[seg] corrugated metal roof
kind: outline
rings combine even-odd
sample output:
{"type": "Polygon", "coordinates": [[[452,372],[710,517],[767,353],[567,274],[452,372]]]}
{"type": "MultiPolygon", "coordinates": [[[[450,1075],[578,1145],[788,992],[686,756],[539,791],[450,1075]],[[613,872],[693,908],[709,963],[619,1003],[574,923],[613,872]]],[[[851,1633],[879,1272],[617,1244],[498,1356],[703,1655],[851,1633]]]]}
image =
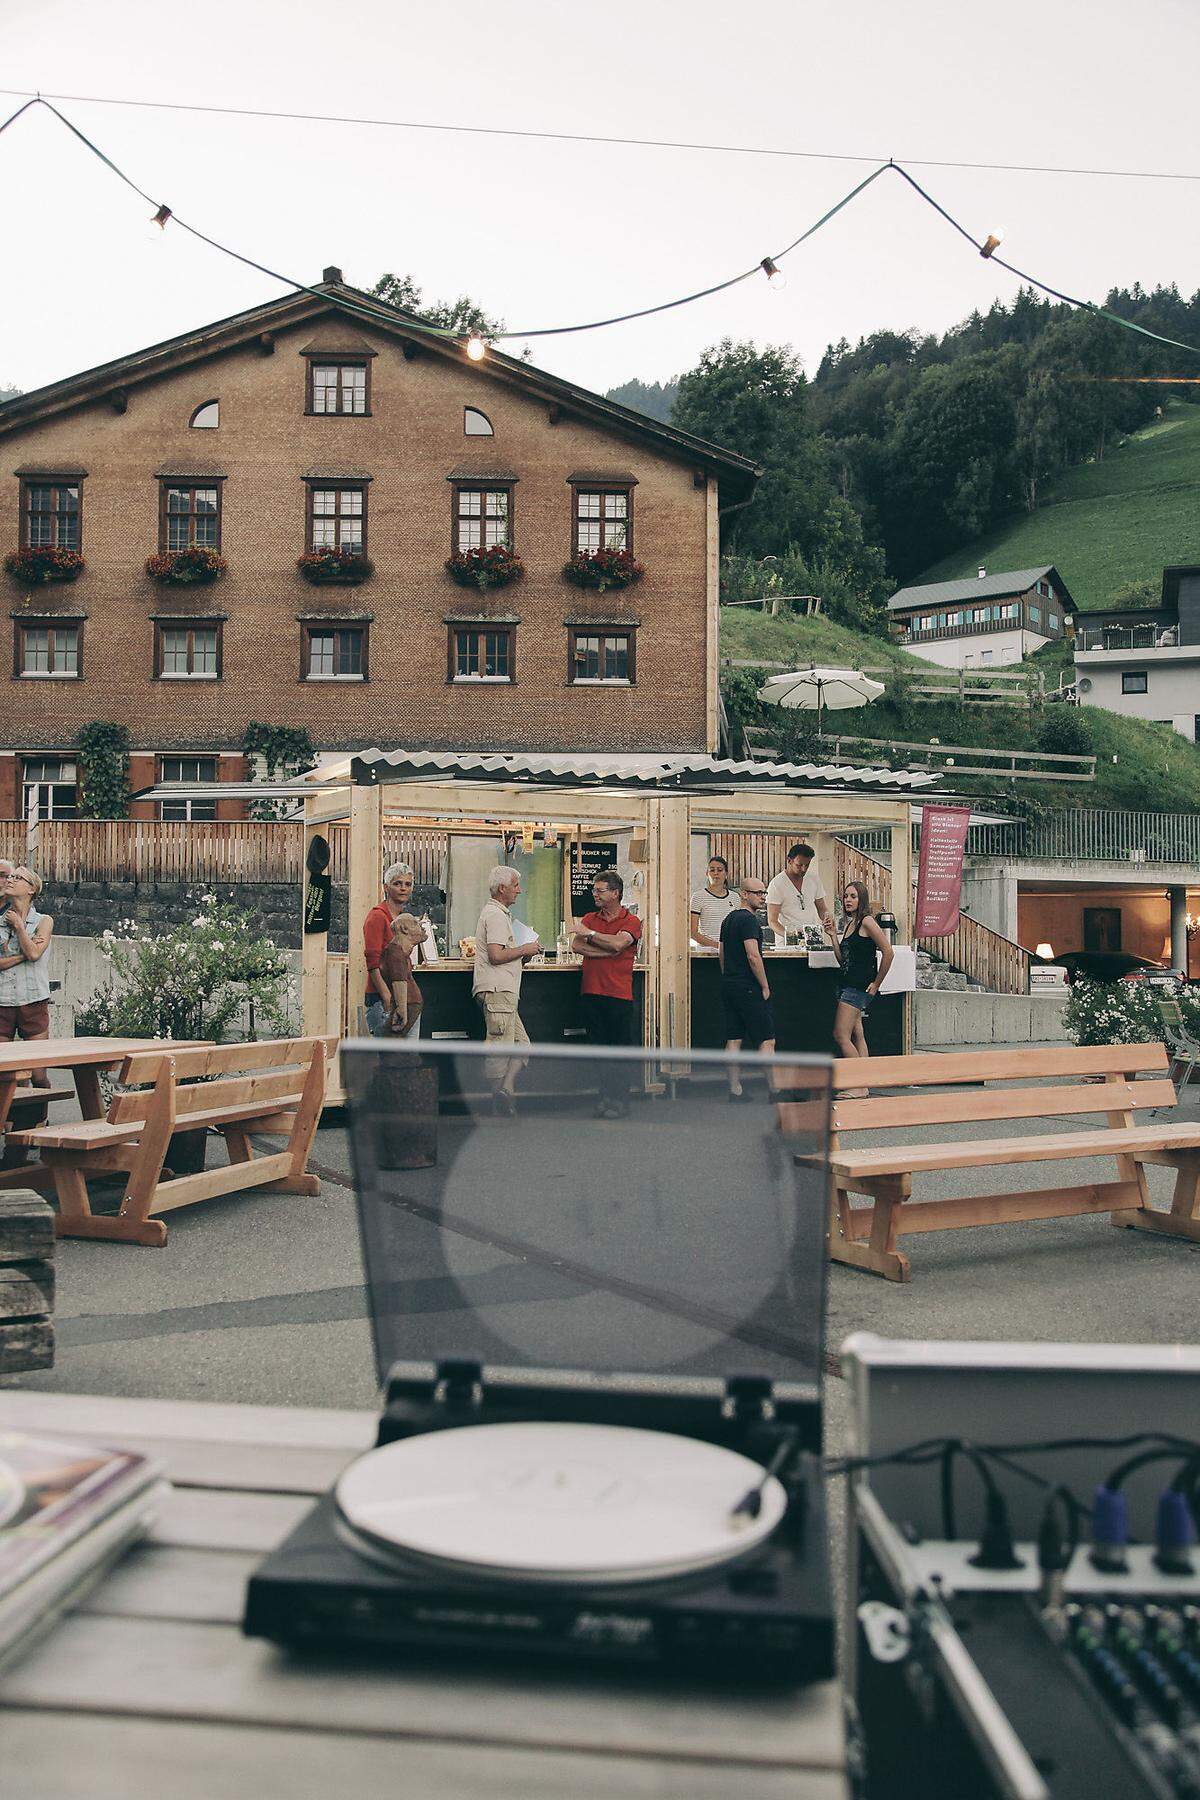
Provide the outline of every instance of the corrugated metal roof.
{"type": "Polygon", "coordinates": [[[1004,597],[1024,593],[1038,581],[1053,576],[1067,610],[1076,610],[1075,604],[1053,564],[1036,568],[1011,571],[907,587],[897,592],[888,602],[888,610],[893,611],[976,599],[1004,597]]]}
{"type": "Polygon", "coordinates": [[[735,788],[747,785],[901,793],[938,784],[937,774],[831,764],[735,761],[700,755],[584,756],[405,750],[369,750],[353,757],[350,778],[360,785],[446,778],[470,781],[518,781],[565,787],[662,788],[735,788]]]}

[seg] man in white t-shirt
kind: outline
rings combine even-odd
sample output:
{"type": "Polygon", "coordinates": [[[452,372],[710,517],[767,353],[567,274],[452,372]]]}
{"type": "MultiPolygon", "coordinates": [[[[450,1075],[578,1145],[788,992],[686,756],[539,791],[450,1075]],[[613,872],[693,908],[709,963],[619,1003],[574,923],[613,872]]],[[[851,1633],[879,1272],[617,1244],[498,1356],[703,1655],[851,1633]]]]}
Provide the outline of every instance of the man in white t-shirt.
{"type": "MultiPolygon", "coordinates": [[[[511,909],[520,893],[521,879],[518,870],[496,865],[489,874],[489,899],[481,911],[477,925],[473,983],[474,997],[484,1015],[487,1043],[498,1046],[529,1043],[518,1009],[523,964],[541,949],[536,937],[518,944],[511,909]]],[[[524,1062],[515,1057],[485,1057],[484,1071],[493,1090],[496,1112],[511,1116],[515,1112],[514,1085],[524,1062]]]]}
{"type": "Polygon", "coordinates": [[[723,856],[713,854],[708,863],[707,884],[692,893],[689,903],[691,938],[702,946],[717,948],[719,943],[720,929],[725,918],[740,907],[740,894],[729,886],[728,863],[723,856]]]}
{"type": "Polygon", "coordinates": [[[768,925],[779,936],[785,931],[799,932],[809,927],[822,927],[837,945],[836,925],[826,903],[825,891],[815,864],[815,854],[811,846],[800,841],[788,849],[784,870],[772,878],[766,890],[768,925]]]}

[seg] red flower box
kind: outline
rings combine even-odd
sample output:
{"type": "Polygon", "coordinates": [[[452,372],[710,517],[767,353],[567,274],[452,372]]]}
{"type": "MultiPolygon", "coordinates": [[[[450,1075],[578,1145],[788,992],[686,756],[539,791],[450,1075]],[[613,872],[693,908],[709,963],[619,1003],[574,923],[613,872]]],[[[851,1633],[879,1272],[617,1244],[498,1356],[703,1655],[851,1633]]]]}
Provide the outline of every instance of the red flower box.
{"type": "Polygon", "coordinates": [[[374,571],[374,565],[370,558],[361,552],[330,547],[325,547],[305,554],[298,559],[297,568],[302,577],[314,585],[327,583],[356,585],[370,578],[374,571]]]}
{"type": "Polygon", "coordinates": [[[636,561],[630,550],[602,547],[590,552],[579,552],[564,566],[563,576],[577,586],[603,591],[607,588],[625,588],[640,580],[644,572],[643,566],[636,561]]]}
{"type": "Polygon", "coordinates": [[[83,572],[85,565],[82,555],[76,550],[51,546],[26,548],[8,555],[5,562],[6,571],[17,580],[27,586],[35,586],[50,582],[72,582],[83,572]]]}
{"type": "Polygon", "coordinates": [[[145,565],[147,574],[161,585],[176,586],[209,585],[220,579],[226,571],[226,563],[216,550],[200,546],[193,546],[179,551],[159,553],[151,556],[145,565]]]}
{"type": "Polygon", "coordinates": [[[525,572],[523,562],[510,546],[501,544],[484,549],[476,549],[456,553],[446,560],[445,569],[459,586],[476,586],[483,590],[502,587],[522,578],[525,572]]]}

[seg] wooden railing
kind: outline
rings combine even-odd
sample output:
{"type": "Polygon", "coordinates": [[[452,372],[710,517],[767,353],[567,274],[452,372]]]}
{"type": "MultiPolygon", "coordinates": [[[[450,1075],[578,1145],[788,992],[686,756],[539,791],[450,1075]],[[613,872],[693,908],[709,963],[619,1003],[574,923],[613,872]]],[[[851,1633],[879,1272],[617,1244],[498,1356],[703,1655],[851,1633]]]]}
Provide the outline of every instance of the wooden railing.
{"type": "MultiPolygon", "coordinates": [[[[958,969],[988,992],[1007,994],[1028,994],[1030,954],[1017,943],[962,914],[957,931],[949,936],[917,940],[918,945],[958,969]]],[[[839,890],[850,880],[863,881],[877,909],[891,905],[892,884],[891,871],[886,865],[837,839],[836,844],[836,865],[839,890]]]]}
{"type": "MultiPolygon", "coordinates": [[[[127,820],[43,821],[30,834],[22,821],[0,821],[0,854],[16,862],[29,861],[49,887],[88,882],[124,881],[227,885],[246,883],[300,883],[304,866],[303,826],[298,822],[253,820],[178,822],[127,820]]],[[[447,833],[425,828],[386,828],[384,835],[384,861],[403,860],[412,863],[418,885],[444,884],[447,833]]],[[[336,823],[328,828],[333,880],[348,880],[348,826],[336,823]]]]}

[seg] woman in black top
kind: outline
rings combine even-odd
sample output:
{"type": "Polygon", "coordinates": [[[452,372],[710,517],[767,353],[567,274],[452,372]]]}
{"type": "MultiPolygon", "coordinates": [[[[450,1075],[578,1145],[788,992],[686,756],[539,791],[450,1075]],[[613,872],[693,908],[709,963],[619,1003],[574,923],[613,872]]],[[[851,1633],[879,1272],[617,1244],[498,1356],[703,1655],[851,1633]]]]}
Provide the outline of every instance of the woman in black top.
{"type": "Polygon", "coordinates": [[[843,897],[844,929],[840,943],[841,977],[834,1023],[834,1036],[838,1055],[845,1058],[870,1055],[863,1030],[863,1019],[893,961],[893,952],[890,942],[872,915],[868,892],[863,882],[851,881],[846,884],[843,897]]]}

